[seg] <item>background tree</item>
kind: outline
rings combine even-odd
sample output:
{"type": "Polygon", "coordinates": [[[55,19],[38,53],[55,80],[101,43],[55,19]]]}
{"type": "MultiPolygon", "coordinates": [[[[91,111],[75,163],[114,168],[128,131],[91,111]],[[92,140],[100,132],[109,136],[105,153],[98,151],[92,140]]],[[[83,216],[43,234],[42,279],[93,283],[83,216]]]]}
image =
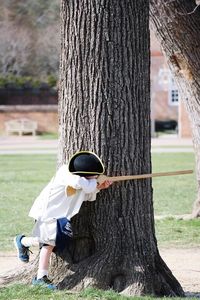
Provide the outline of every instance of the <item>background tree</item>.
{"type": "Polygon", "coordinates": [[[197,185],[198,187],[197,198],[194,204],[192,216],[195,217],[200,217],[200,70],[200,8],[194,0],[186,1],[188,0],[150,0],[150,13],[153,29],[160,43],[167,60],[172,73],[177,83],[181,95],[181,99],[185,105],[191,122],[193,139],[194,151],[195,149],[196,163],[197,185]]]}
{"type": "Polygon", "coordinates": [[[59,69],[59,64],[60,42],[60,33],[59,22],[57,22],[50,25],[46,27],[40,29],[37,33],[37,40],[35,45],[36,53],[36,63],[38,67],[40,77],[45,78],[46,75],[53,74],[58,77],[59,69]]]}
{"type": "Polygon", "coordinates": [[[58,77],[59,64],[60,42],[59,19],[59,0],[33,1],[28,0],[26,1],[20,0],[10,1],[2,0],[0,4],[0,38],[2,42],[0,45],[0,74],[4,76],[12,74],[19,76],[28,76],[37,77],[37,79],[45,79],[50,73],[58,77]]]}
{"type": "MultiPolygon", "coordinates": [[[[101,156],[106,166],[106,174],[111,175],[151,173],[151,166],[150,143],[151,145],[150,126],[149,54],[149,8],[147,0],[138,1],[134,0],[117,1],[113,0],[75,1],[62,1],[61,11],[62,29],[61,69],[60,84],[60,143],[59,164],[64,163],[75,151],[85,149],[92,150],[101,156]]],[[[62,256],[66,262],[54,260],[52,271],[56,280],[61,282],[59,287],[79,290],[89,285],[106,289],[110,288],[128,294],[183,295],[183,290],[159,255],[155,236],[153,210],[151,180],[142,180],[115,185],[109,190],[101,192],[96,203],[86,203],[82,208],[79,215],[73,219],[74,233],[74,242],[69,253],[65,251],[62,256]]]]}
{"type": "Polygon", "coordinates": [[[3,41],[0,45],[0,65],[1,75],[5,76],[9,74],[20,75],[24,74],[23,73],[29,63],[30,55],[31,51],[30,46],[31,45],[30,40],[30,35],[27,29],[21,28],[14,28],[10,22],[4,22],[0,28],[0,35],[1,41],[3,41]]]}

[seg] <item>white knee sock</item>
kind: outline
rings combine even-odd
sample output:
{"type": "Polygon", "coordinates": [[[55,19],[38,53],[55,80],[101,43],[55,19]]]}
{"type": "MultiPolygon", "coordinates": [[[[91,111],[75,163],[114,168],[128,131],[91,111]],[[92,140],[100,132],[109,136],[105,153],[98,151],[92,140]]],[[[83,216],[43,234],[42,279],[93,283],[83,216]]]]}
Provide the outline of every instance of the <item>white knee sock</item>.
{"type": "Polygon", "coordinates": [[[26,247],[34,246],[38,246],[39,245],[39,241],[38,237],[23,237],[21,240],[22,245],[24,245],[26,247]]]}
{"type": "Polygon", "coordinates": [[[37,275],[37,279],[40,279],[46,275],[48,278],[48,270],[46,270],[38,269],[37,275]]]}

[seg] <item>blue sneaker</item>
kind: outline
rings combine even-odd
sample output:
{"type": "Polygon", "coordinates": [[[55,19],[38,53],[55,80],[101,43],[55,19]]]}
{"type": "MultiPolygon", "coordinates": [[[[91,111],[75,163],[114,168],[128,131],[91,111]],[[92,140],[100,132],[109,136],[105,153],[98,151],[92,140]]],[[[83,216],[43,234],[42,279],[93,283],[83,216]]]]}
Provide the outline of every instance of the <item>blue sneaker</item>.
{"type": "Polygon", "coordinates": [[[41,278],[39,279],[38,280],[36,276],[32,281],[32,285],[37,286],[37,285],[45,287],[49,289],[53,290],[57,289],[57,286],[53,284],[52,283],[47,277],[46,275],[41,278]]]}
{"type": "Polygon", "coordinates": [[[20,259],[23,262],[28,263],[29,261],[29,247],[25,247],[21,242],[22,238],[26,236],[23,235],[19,235],[15,237],[14,241],[16,249],[17,249],[19,261],[20,259]]]}

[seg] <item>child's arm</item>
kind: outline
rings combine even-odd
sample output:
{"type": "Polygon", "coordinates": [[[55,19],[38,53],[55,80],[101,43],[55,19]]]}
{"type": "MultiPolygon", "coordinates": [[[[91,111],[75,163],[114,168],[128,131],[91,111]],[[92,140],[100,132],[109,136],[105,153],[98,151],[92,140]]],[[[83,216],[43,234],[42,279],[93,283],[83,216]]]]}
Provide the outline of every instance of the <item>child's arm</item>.
{"type": "Polygon", "coordinates": [[[85,201],[94,201],[96,200],[96,196],[98,192],[99,194],[100,190],[108,188],[112,183],[113,182],[107,181],[103,182],[102,184],[98,184],[97,182],[97,187],[95,192],[93,193],[87,194],[86,197],[85,201]]]}
{"type": "Polygon", "coordinates": [[[103,189],[105,189],[109,187],[112,183],[111,181],[107,180],[100,184],[98,184],[96,179],[87,179],[83,177],[69,173],[68,172],[68,176],[66,184],[66,194],[67,196],[71,196],[75,194],[77,189],[83,189],[84,192],[88,194],[92,193],[96,191],[97,192],[103,189]]]}
{"type": "Polygon", "coordinates": [[[68,177],[66,181],[66,186],[75,189],[73,190],[77,190],[81,189],[86,193],[91,193],[95,191],[97,187],[97,183],[96,179],[87,179],[78,175],[68,173],[68,177]]]}
{"type": "Polygon", "coordinates": [[[78,181],[77,186],[79,185],[79,189],[80,188],[86,193],[91,193],[95,191],[97,187],[97,183],[96,179],[87,179],[83,177],[80,177],[78,181]]]}

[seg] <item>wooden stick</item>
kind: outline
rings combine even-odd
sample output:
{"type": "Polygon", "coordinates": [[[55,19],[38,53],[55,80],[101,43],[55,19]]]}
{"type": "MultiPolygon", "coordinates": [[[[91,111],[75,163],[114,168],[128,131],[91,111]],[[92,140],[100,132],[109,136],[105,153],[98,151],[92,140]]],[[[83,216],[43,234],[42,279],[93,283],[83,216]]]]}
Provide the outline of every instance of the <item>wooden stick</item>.
{"type": "MultiPolygon", "coordinates": [[[[116,176],[112,177],[104,175],[100,175],[97,180],[98,183],[101,184],[105,181],[107,180],[113,182],[125,181],[129,180],[133,180],[149,178],[155,177],[170,176],[182,175],[189,174],[193,173],[193,170],[184,170],[180,171],[165,172],[146,174],[134,175],[120,176],[116,176]]],[[[70,186],[68,186],[66,190],[66,194],[67,196],[71,196],[75,194],[77,190],[70,186]]]]}
{"type": "Polygon", "coordinates": [[[97,180],[99,184],[100,184],[107,180],[109,181],[116,182],[120,181],[133,180],[149,178],[155,177],[170,176],[182,175],[189,174],[193,173],[193,170],[184,170],[180,171],[164,172],[157,173],[145,174],[136,175],[118,176],[112,177],[104,175],[100,175],[97,180]]]}

